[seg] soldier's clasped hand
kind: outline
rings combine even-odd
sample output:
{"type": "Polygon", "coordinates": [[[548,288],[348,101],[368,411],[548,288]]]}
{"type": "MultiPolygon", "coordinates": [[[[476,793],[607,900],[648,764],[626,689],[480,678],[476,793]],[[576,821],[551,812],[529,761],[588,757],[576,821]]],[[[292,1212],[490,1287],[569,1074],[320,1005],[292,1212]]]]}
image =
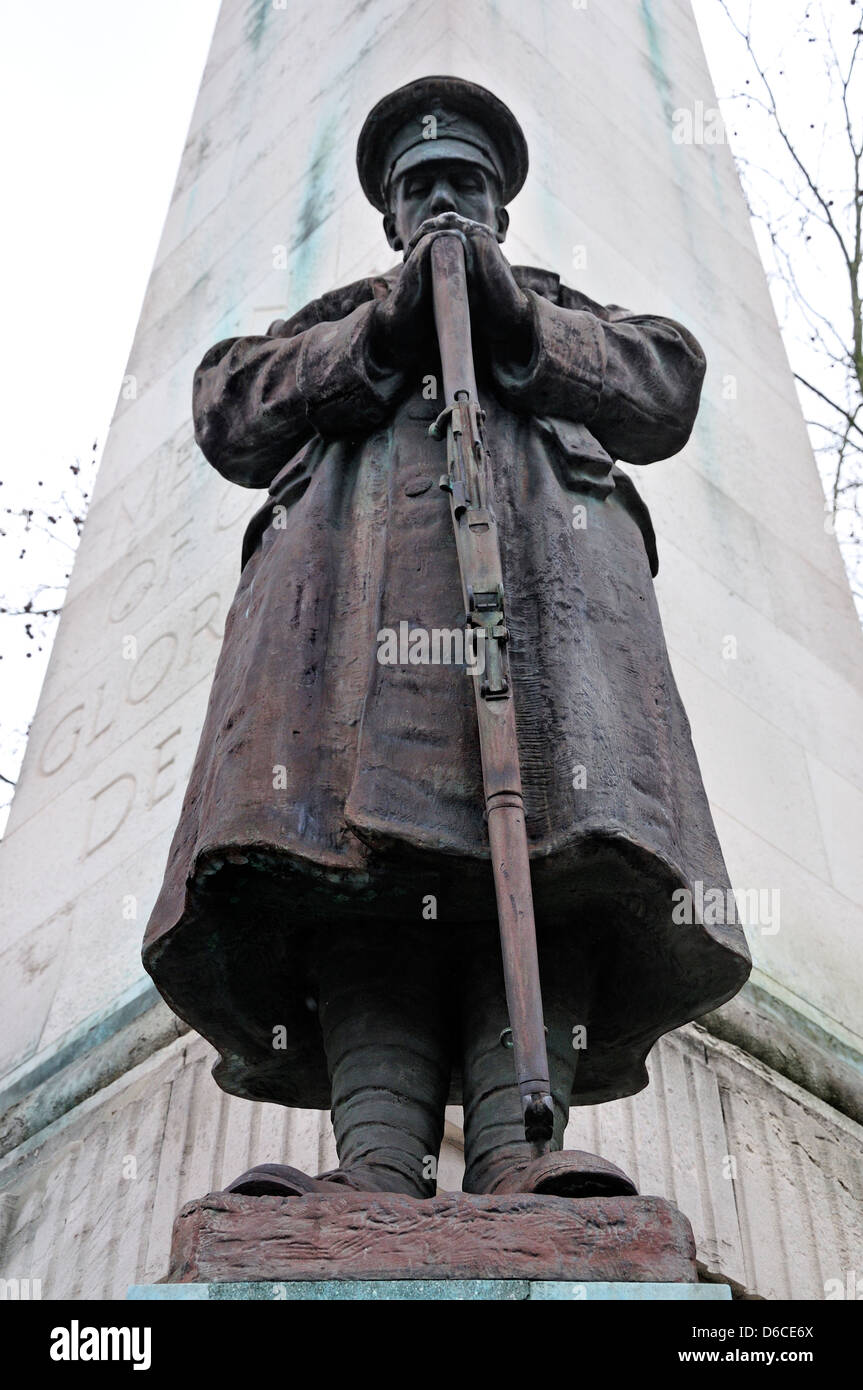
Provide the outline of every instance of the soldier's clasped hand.
{"type": "Polygon", "coordinates": [[[384,366],[390,367],[414,365],[421,357],[427,357],[429,345],[434,339],[429,250],[433,238],[429,238],[425,245],[417,247],[416,252],[408,260],[391,293],[376,304],[371,322],[372,348],[375,359],[384,366]]]}
{"type": "Polygon", "coordinates": [[[518,285],[492,228],[485,224],[467,219],[451,210],[423,222],[413,235],[405,253],[405,270],[419,251],[427,259],[428,249],[435,236],[445,232],[457,232],[464,244],[473,331],[479,343],[488,343],[498,353],[504,345],[519,360],[530,355],[532,344],[532,312],[528,296],[518,285]]]}

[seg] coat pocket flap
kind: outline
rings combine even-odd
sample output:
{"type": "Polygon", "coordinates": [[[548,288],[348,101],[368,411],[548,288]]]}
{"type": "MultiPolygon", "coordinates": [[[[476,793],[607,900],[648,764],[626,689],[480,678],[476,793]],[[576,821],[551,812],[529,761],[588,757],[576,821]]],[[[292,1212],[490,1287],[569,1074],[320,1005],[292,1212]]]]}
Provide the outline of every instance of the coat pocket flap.
{"type": "Polygon", "coordinates": [[[537,417],[536,425],[548,443],[550,456],[564,485],[571,490],[585,490],[603,496],[614,490],[614,482],[612,477],[613,459],[592,435],[584,424],[557,417],[537,417]]]}

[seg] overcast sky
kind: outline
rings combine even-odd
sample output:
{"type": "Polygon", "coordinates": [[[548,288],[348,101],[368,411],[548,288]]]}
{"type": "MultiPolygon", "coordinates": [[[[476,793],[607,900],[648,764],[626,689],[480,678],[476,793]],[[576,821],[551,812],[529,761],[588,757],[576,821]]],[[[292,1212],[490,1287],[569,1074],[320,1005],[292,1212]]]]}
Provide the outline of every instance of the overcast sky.
{"type": "Polygon", "coordinates": [[[216,0],[40,0],[5,7],[0,25],[0,106],[4,138],[3,185],[6,205],[2,231],[3,381],[14,388],[4,419],[4,478],[88,451],[94,434],[104,440],[169,201],[218,9],[216,0]]]}
{"type": "MultiPolygon", "coordinates": [[[[90,455],[94,439],[103,445],[168,204],[218,9],[216,0],[40,0],[5,7],[0,18],[0,109],[4,139],[2,178],[5,205],[0,262],[4,323],[0,343],[4,401],[1,475],[3,504],[20,507],[57,491],[71,462],[90,455]]],[[[3,689],[0,717],[0,773],[14,777],[23,734],[33,711],[48,655],[23,642],[19,620],[0,617],[0,679],[3,689]]],[[[713,0],[694,0],[716,85],[728,91],[741,71],[741,54],[713,0]]],[[[41,563],[38,548],[21,563],[0,545],[5,594],[22,592],[41,563]]],[[[796,23],[800,0],[755,0],[779,40],[796,23]]]]}

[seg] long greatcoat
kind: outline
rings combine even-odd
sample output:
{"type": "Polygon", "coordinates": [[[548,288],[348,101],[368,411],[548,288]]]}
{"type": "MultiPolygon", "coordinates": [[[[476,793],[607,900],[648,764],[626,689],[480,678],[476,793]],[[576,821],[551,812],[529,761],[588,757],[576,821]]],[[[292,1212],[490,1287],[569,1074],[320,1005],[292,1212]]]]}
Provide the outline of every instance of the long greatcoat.
{"type": "MultiPolygon", "coordinates": [[[[420,378],[379,369],[369,348],[369,315],[400,273],[398,268],[325,295],[261,336],[224,340],[208,351],[194,378],[194,415],[198,443],[213,467],[239,485],[269,488],[269,499],[250,525],[198,752],[144,947],[144,963],[171,1006],[216,1046],[222,1056],[213,1073],[223,1089],[254,1099],[326,1108],[330,1091],[313,996],[311,944],[338,924],[418,920],[427,894],[437,901],[437,920],[427,923],[458,966],[458,922],[494,914],[472,686],[463,666],[390,664],[378,660],[383,629],[457,629],[465,623],[448,500],[438,486],[445,450],[427,431],[439,408],[420,378]]],[[[588,1048],[580,1055],[573,1104],[630,1095],[648,1082],[643,1060],[659,1035],[731,998],[750,971],[745,941],[735,921],[701,921],[699,892],[728,889],[728,878],[665,646],[652,580],[658,561],[647,507],[615,460],[641,465],[669,457],[687,442],[697,409],[705,361],[697,342],[679,323],[596,304],[548,272],[515,267],[532,306],[535,349],[527,364],[494,359],[477,364],[502,541],[511,658],[538,934],[563,931],[596,959],[588,1048]],[[672,894],[690,891],[696,920],[680,924],[672,894]]]]}

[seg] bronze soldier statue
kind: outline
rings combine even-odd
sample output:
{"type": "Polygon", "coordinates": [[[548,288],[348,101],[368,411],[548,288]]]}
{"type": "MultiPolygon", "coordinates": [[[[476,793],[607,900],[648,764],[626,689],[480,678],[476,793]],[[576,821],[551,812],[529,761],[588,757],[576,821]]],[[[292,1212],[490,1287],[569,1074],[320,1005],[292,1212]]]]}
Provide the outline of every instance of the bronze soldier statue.
{"type": "Polygon", "coordinates": [[[219,1049],[214,1075],[224,1090],[251,1099],[332,1110],[340,1168],[317,1177],[271,1162],[238,1177],[231,1190],[296,1194],[352,1189],[433,1196],[446,1103],[464,1103],[466,1192],[632,1193],[630,1179],[602,1159],[560,1148],[570,1107],[632,1095],[648,1083],[644,1060],[657,1037],[729,1000],[749,975],[749,958],[740,925],[697,909],[728,878],[666,649],[652,581],[657,571],[656,541],[646,506],[617,460],[642,467],[682,449],[695,421],[706,362],[697,341],[676,321],[597,304],[547,271],[509,265],[502,252],[510,202],[527,177],[527,144],[513,113],[487,90],[455,77],[426,77],[394,91],[373,108],[359,136],[358,175],[402,264],[326,294],[259,336],[221,341],[204,356],[193,385],[196,438],[210,464],[231,481],[270,492],[245,534],[240,582],[229,616],[197,756],[144,947],[144,962],[170,1006],[219,1049]],[[515,709],[554,1117],[552,1151],[537,1157],[527,1142],[513,1066],[472,687],[465,665],[428,658],[427,634],[462,632],[467,621],[440,444],[428,431],[443,410],[431,266],[435,241],[457,233],[464,250],[476,379],[490,455],[507,603],[506,646],[515,709]],[[407,634],[396,659],[382,658],[383,638],[407,634]]]}

